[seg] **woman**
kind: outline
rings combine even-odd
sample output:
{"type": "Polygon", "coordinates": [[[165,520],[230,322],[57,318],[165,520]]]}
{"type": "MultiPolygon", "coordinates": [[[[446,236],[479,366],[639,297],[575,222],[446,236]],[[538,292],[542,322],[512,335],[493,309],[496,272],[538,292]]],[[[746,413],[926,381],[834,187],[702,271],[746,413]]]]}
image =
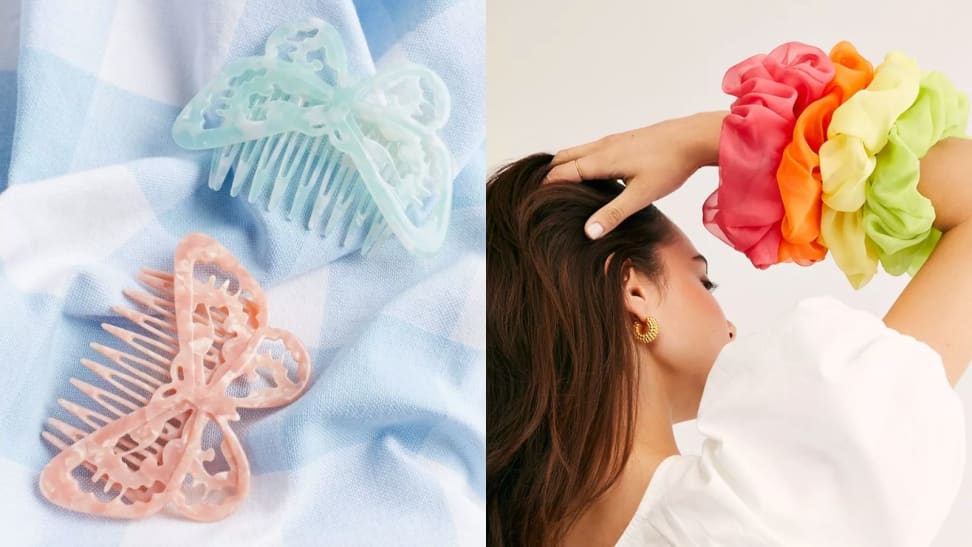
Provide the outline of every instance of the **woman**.
{"type": "Polygon", "coordinates": [[[972,260],[972,187],[962,182],[972,170],[972,141],[952,138],[940,142],[922,159],[919,189],[936,207],[935,225],[946,234],[882,320],[827,296],[804,299],[761,331],[738,338],[712,294],[707,263],[681,230],[651,203],[677,189],[699,167],[717,164],[719,132],[725,112],[708,112],[668,121],[548,155],[534,155],[508,165],[492,175],[487,187],[487,487],[488,545],[866,546],[929,545],[957,494],[965,459],[964,413],[953,388],[972,357],[972,280],[966,274],[972,260]],[[705,439],[700,455],[682,455],[675,443],[672,425],[695,417],[705,439]]]}

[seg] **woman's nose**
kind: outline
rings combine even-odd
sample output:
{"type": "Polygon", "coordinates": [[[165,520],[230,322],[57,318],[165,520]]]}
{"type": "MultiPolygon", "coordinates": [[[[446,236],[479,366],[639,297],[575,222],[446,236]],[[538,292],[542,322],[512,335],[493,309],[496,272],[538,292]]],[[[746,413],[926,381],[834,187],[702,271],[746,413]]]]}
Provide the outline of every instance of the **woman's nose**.
{"type": "Polygon", "coordinates": [[[729,328],[729,332],[730,340],[734,339],[736,335],[736,328],[734,324],[730,321],[727,321],[729,328]]]}

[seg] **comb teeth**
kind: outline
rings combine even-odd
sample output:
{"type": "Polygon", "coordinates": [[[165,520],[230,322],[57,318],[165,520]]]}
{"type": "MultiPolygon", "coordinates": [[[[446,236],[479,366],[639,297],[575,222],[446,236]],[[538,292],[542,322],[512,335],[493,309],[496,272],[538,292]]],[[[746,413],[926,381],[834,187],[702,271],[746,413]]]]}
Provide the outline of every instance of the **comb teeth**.
{"type": "MultiPolygon", "coordinates": [[[[234,197],[244,194],[249,203],[259,203],[268,211],[281,211],[287,219],[323,236],[340,238],[340,246],[345,247],[357,237],[368,243],[360,248],[364,256],[391,234],[374,200],[364,185],[350,157],[330,144],[327,136],[314,137],[298,132],[289,132],[220,148],[214,156],[211,167],[209,185],[214,190],[219,190],[231,178],[229,194],[234,197]]],[[[422,194],[431,195],[427,190],[421,189],[422,194]]]]}
{"type": "MultiPolygon", "coordinates": [[[[73,377],[69,381],[90,400],[84,405],[64,399],[57,400],[59,404],[85,427],[75,426],[53,417],[46,420],[50,431],[42,431],[42,437],[61,450],[95,430],[146,405],[156,390],[171,380],[170,369],[173,358],[178,351],[172,274],[144,268],[136,277],[151,292],[124,291],[125,296],[144,310],[114,307],[113,310],[133,324],[133,328],[124,328],[106,323],[101,326],[125,346],[124,350],[93,342],[90,347],[104,358],[106,362],[82,358],[80,363],[105,382],[105,389],[73,377]]],[[[228,333],[220,324],[227,317],[222,310],[210,309],[214,322],[215,344],[203,358],[207,369],[212,370],[219,361],[219,353],[228,333]]],[[[167,422],[158,441],[147,450],[159,452],[164,444],[179,435],[185,422],[184,418],[167,422]]],[[[126,463],[136,466],[145,455],[135,453],[125,456],[126,463]]],[[[134,443],[124,441],[121,448],[130,449],[135,447],[134,443]]],[[[219,288],[229,294],[229,282],[225,281],[219,288]]],[[[195,312],[194,319],[205,320],[201,313],[195,312]]],[[[215,277],[211,277],[208,284],[217,287],[215,277]]]]}

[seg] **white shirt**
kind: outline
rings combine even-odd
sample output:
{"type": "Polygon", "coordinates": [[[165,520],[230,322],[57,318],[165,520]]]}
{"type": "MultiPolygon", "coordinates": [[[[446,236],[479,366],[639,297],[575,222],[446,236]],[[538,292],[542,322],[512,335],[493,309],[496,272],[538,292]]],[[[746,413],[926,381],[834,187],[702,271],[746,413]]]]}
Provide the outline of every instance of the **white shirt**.
{"type": "Polygon", "coordinates": [[[636,513],[616,545],[623,547],[653,545],[755,547],[759,546],[886,547],[930,545],[956,497],[966,461],[963,405],[947,379],[940,355],[927,344],[886,326],[880,318],[828,296],[805,298],[764,329],[726,344],[713,365],[702,395],[697,424],[704,439],[700,455],[676,455],[663,460],[655,472],[636,513]]]}

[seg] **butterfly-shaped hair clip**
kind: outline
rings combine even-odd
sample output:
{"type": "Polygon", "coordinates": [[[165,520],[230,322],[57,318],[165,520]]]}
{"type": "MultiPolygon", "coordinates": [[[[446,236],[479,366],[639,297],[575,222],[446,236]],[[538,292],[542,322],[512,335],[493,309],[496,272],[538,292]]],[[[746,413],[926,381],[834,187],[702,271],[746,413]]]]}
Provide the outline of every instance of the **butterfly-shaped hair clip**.
{"type": "Polygon", "coordinates": [[[446,122],[450,108],[449,92],[439,76],[426,67],[411,63],[352,80],[340,35],[333,26],[315,17],[278,26],[267,40],[264,54],[232,61],[185,106],[172,127],[173,138],[180,146],[191,149],[215,149],[209,177],[209,187],[218,191],[229,179],[231,196],[245,193],[250,203],[263,203],[267,211],[282,211],[287,219],[325,236],[338,238],[342,247],[359,247],[363,256],[392,232],[410,253],[431,254],[442,246],[450,218],[453,194],[451,157],[437,132],[446,122]]]}
{"type": "Polygon", "coordinates": [[[117,313],[132,323],[128,329],[105,323],[102,327],[127,347],[124,351],[92,342],[91,347],[106,358],[108,365],[82,358],[82,363],[99,377],[98,385],[72,378],[70,382],[95,403],[86,406],[63,399],[58,401],[73,417],[74,425],[52,417],[42,436],[60,450],[42,470],[39,481],[41,493],[55,504],[76,511],[119,518],[141,518],[163,509],[194,520],[218,520],[233,512],[249,490],[249,464],[240,442],[228,424],[239,419],[238,408],[270,408],[288,404],[303,393],[309,380],[310,363],[306,349],[292,333],[267,325],[266,296],[252,277],[227,250],[205,234],[188,234],[176,248],[173,273],[143,269],[138,278],[150,292],[125,292],[138,309],[114,308],[117,313]]]}

